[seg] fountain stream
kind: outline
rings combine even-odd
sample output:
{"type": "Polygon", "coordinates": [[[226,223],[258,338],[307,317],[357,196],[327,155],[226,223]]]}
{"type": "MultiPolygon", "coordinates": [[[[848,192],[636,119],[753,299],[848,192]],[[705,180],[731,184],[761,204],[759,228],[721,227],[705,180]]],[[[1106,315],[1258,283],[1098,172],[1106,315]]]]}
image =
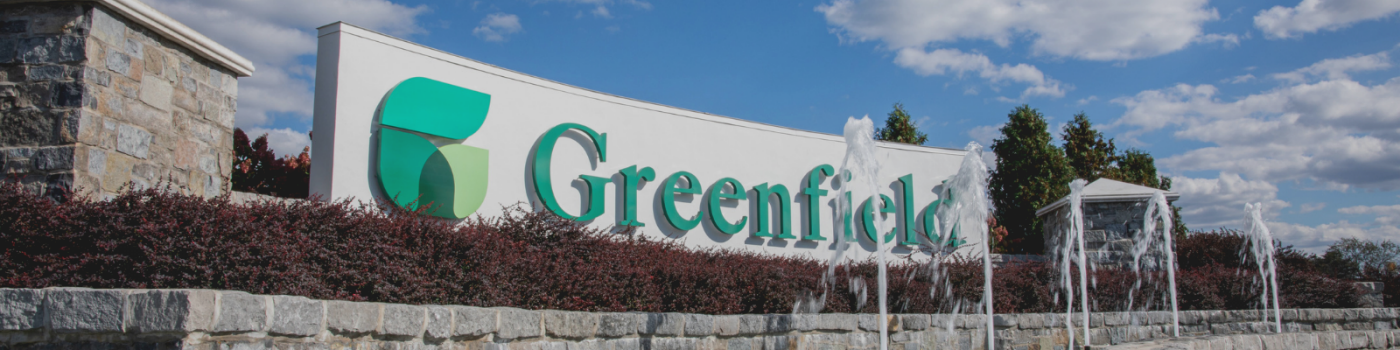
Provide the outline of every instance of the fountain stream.
{"type": "MultiPolygon", "coordinates": [[[[925,216],[940,237],[930,262],[936,272],[941,259],[958,247],[957,231],[962,227],[975,228],[974,236],[982,238],[979,247],[983,251],[984,271],[984,290],[981,303],[986,313],[987,349],[994,348],[995,330],[993,320],[991,248],[986,222],[990,207],[987,185],[990,173],[982,160],[982,147],[972,141],[966,148],[967,153],[957,174],[944,183],[940,204],[934,209],[935,217],[925,216]]],[[[873,122],[867,117],[857,119],[850,117],[843,129],[847,146],[845,154],[837,174],[839,186],[836,201],[837,223],[843,222],[853,211],[854,203],[850,195],[858,188],[870,194],[869,203],[877,203],[879,190],[877,183],[880,167],[876,154],[873,122]]],[[[851,244],[846,238],[845,225],[836,224],[833,252],[822,280],[823,292],[820,297],[812,294],[800,295],[794,305],[794,313],[818,313],[823,309],[827,292],[835,278],[836,267],[842,263],[851,244]]],[[[878,268],[877,294],[879,310],[880,350],[888,350],[889,338],[888,331],[886,242],[882,239],[875,242],[878,268]]],[[[853,276],[848,287],[857,297],[857,309],[863,308],[866,292],[864,281],[853,276]]],[[[876,214],[872,218],[878,233],[887,231],[886,221],[876,214]]],[[[952,311],[956,314],[961,308],[961,302],[952,311]]],[[[945,290],[950,287],[944,282],[945,290]]]]}
{"type": "MultiPolygon", "coordinates": [[[[1264,310],[1263,315],[1264,322],[1268,322],[1268,308],[1272,301],[1275,329],[1278,333],[1282,333],[1281,312],[1279,308],[1277,272],[1274,259],[1275,247],[1271,233],[1262,218],[1262,203],[1254,203],[1245,205],[1246,216],[1245,221],[1245,236],[1249,243],[1248,253],[1252,256],[1255,263],[1258,268],[1263,288],[1261,295],[1261,306],[1264,310]]],[[[1246,252],[1240,252],[1243,259],[1246,252]]]]}
{"type": "Polygon", "coordinates": [[[1071,270],[1071,265],[1078,265],[1080,305],[1082,310],[1082,322],[1083,337],[1082,344],[1090,344],[1089,303],[1087,289],[1087,261],[1084,238],[1084,227],[1082,205],[1083,190],[1087,183],[1084,179],[1076,179],[1070,183],[1070,193],[1068,197],[1070,213],[1068,218],[1069,226],[1065,233],[1065,240],[1059,252],[1062,284],[1066,293],[1066,308],[1065,321],[1069,344],[1073,344],[1075,339],[1074,326],[1072,321],[1075,298],[1071,270]],[[1071,261],[1072,256],[1077,257],[1076,261],[1071,261]]]}
{"type": "MultiPolygon", "coordinates": [[[[1148,202],[1144,216],[1143,227],[1134,241],[1132,270],[1135,274],[1139,276],[1133,287],[1135,293],[1142,281],[1140,272],[1144,263],[1143,257],[1147,254],[1152,247],[1159,247],[1160,257],[1165,259],[1165,266],[1161,266],[1154,260],[1147,261],[1152,267],[1166,269],[1168,276],[1171,309],[1173,320],[1173,336],[1180,337],[1180,332],[1175,271],[1176,273],[1175,255],[1172,235],[1173,219],[1170,206],[1163,191],[1155,191],[1148,202]],[[1161,233],[1161,244],[1156,244],[1157,232],[1161,233]],[[1158,222],[1162,223],[1162,229],[1158,231],[1158,222]]],[[[1133,295],[1129,294],[1129,308],[1131,308],[1133,295]]]]}

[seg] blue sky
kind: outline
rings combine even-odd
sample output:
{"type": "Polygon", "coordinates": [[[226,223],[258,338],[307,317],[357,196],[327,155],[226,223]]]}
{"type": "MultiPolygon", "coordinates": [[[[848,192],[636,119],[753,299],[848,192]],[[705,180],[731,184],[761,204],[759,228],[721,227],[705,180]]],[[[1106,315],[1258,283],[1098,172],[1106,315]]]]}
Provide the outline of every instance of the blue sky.
{"type": "Polygon", "coordinates": [[[1268,1],[1138,0],[991,0],[681,1],[601,0],[521,1],[249,0],[213,1],[148,0],[155,7],[256,62],[258,72],[240,81],[238,126],[268,134],[280,152],[300,151],[311,124],[311,80],[314,73],[315,28],[339,19],[497,66],[594,90],[689,109],[808,130],[838,133],[847,116],[884,118],[895,102],[903,103],[930,138],[928,145],[960,148],[970,140],[988,145],[1011,109],[1025,103],[1044,112],[1055,129],[1082,110],[1122,148],[1136,147],[1156,155],[1161,173],[1174,177],[1187,224],[1194,228],[1239,227],[1245,202],[1263,202],[1276,238],[1315,252],[1343,237],[1400,240],[1400,69],[1393,63],[1400,54],[1400,3],[1393,0],[1268,1]]]}

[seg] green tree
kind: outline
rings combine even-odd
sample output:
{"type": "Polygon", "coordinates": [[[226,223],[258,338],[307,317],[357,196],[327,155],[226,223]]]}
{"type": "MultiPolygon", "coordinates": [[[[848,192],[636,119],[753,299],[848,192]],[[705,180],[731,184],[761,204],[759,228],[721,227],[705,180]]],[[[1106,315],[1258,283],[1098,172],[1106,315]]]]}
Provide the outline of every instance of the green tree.
{"type": "Polygon", "coordinates": [[[918,131],[911,118],[900,103],[895,103],[893,111],[889,113],[885,122],[885,126],[876,130],[875,135],[875,140],[905,143],[909,144],[920,145],[924,144],[927,140],[927,134],[918,131]]]}
{"type": "Polygon", "coordinates": [[[1161,189],[1165,191],[1170,189],[1170,179],[1165,177],[1159,177],[1155,164],[1155,159],[1148,153],[1144,151],[1136,149],[1130,149],[1118,158],[1117,168],[1109,177],[1119,181],[1141,185],[1161,189]]]}
{"type": "Polygon", "coordinates": [[[1330,245],[1325,254],[1338,254],[1341,259],[1347,261],[1356,266],[1356,270],[1369,268],[1376,269],[1382,269],[1389,263],[1400,262],[1400,244],[1387,240],[1373,241],[1354,238],[1344,238],[1330,245]]]}
{"type": "MultiPolygon", "coordinates": [[[[1172,190],[1172,178],[1158,175],[1154,157],[1144,151],[1136,149],[1129,149],[1117,158],[1117,167],[1104,174],[1105,177],[1129,183],[1156,188],[1166,191],[1172,190]]],[[[1187,234],[1190,230],[1180,217],[1180,207],[1172,205],[1173,227],[1172,231],[1179,236],[1187,234]]]]}
{"type": "Polygon", "coordinates": [[[1001,128],[1002,137],[994,141],[990,148],[997,154],[996,169],[992,172],[989,185],[997,221],[1008,230],[1006,241],[1007,251],[1024,254],[1038,254],[1044,250],[1044,239],[1041,220],[1034,214],[1037,209],[1059,199],[1068,193],[1068,184],[1072,175],[1062,150],[1054,145],[1045,119],[1037,110],[1024,105],[1013,110],[1006,125],[1001,128]]]}
{"type": "Polygon", "coordinates": [[[1103,134],[1094,129],[1087,116],[1082,112],[1074,116],[1074,120],[1065,126],[1061,134],[1061,138],[1064,142],[1064,150],[1066,159],[1076,178],[1080,178],[1092,182],[1111,173],[1116,157],[1116,148],[1112,139],[1105,140],[1103,134]]]}

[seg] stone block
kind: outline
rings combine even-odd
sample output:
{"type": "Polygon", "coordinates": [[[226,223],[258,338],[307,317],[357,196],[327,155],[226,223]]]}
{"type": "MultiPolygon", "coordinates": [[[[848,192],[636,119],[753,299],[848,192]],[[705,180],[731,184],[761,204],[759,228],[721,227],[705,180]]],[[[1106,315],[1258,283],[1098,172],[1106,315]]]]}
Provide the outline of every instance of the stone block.
{"type": "Polygon", "coordinates": [[[614,339],[605,341],[602,349],[609,350],[650,350],[648,345],[647,347],[643,347],[642,341],[646,339],[640,338],[626,338],[622,339],[614,339]]]}
{"type": "Polygon", "coordinates": [[[566,350],[609,350],[603,347],[605,343],[602,341],[594,339],[585,340],[576,342],[566,342],[566,350]]]}
{"type": "Polygon", "coordinates": [[[43,290],[37,289],[16,289],[0,288],[0,330],[7,331],[21,331],[42,328],[44,324],[43,306],[44,298],[43,290]]]}
{"type": "Polygon", "coordinates": [[[728,340],[727,349],[730,350],[755,350],[753,345],[753,341],[749,338],[734,338],[728,340]]]}
{"type": "Polygon", "coordinates": [[[88,155],[86,167],[86,171],[91,175],[100,176],[104,175],[107,162],[107,153],[105,150],[95,147],[88,147],[88,155]]]}
{"type": "Polygon", "coordinates": [[[130,76],[131,68],[131,57],[128,55],[118,51],[113,50],[108,52],[104,61],[106,68],[116,73],[126,76],[130,76]]]}
{"type": "Polygon", "coordinates": [[[200,156],[198,161],[199,169],[204,172],[210,174],[220,174],[219,167],[218,158],[211,154],[206,154],[200,156]]]}
{"type": "Polygon", "coordinates": [[[49,329],[58,332],[75,332],[94,333],[123,332],[123,324],[126,317],[126,290],[98,290],[82,288],[47,288],[44,294],[45,299],[44,306],[49,329]]]}
{"type": "Polygon", "coordinates": [[[538,337],[542,335],[542,331],[541,316],[540,312],[513,308],[493,308],[499,311],[499,329],[496,333],[497,337],[508,340],[538,337]]]}
{"type": "Polygon", "coordinates": [[[637,329],[637,320],[635,315],[624,313],[601,313],[596,335],[600,336],[614,338],[634,334],[637,329]]]}
{"type": "Polygon", "coordinates": [[[399,304],[384,304],[383,311],[383,317],[380,329],[380,334],[391,336],[416,337],[423,334],[427,315],[426,309],[422,306],[399,304]]]}
{"type": "Polygon", "coordinates": [[[357,334],[366,334],[377,330],[381,317],[382,304],[363,302],[335,301],[326,301],[326,324],[328,330],[335,333],[356,335],[357,334]]]}
{"type": "Polygon", "coordinates": [[[793,330],[793,316],[789,314],[770,314],[764,315],[765,321],[765,332],[770,334],[775,333],[786,333],[793,330]]]}
{"type": "Polygon", "coordinates": [[[45,66],[30,66],[26,71],[26,79],[30,81],[51,81],[68,79],[66,67],[61,65],[47,65],[45,66]]]}
{"type": "Polygon", "coordinates": [[[444,339],[452,336],[452,309],[445,306],[425,306],[427,314],[427,320],[425,326],[425,337],[437,339],[444,339]]]}
{"type": "Polygon", "coordinates": [[[857,330],[859,322],[857,315],[849,314],[820,314],[818,329],[823,330],[830,330],[853,331],[857,330]]]}
{"type": "Polygon", "coordinates": [[[48,36],[24,38],[17,40],[15,51],[15,59],[22,63],[34,64],[41,63],[54,63],[77,62],[83,60],[86,52],[84,39],[77,36],[64,35],[62,36],[48,36]]]}
{"type": "Polygon", "coordinates": [[[795,314],[790,317],[792,317],[791,330],[795,331],[804,332],[810,331],[818,329],[820,321],[820,314],[795,314]]]}
{"type": "Polygon", "coordinates": [[[696,350],[697,343],[695,339],[683,338],[650,338],[650,350],[696,350]]]}
{"type": "Polygon", "coordinates": [[[50,84],[51,92],[51,97],[50,106],[59,108],[66,107],[83,107],[84,85],[78,82],[55,82],[50,84]]]}
{"type": "Polygon", "coordinates": [[[125,124],[119,124],[117,130],[117,151],[142,159],[148,158],[149,149],[152,138],[150,133],[137,127],[125,124]]]}
{"type": "Polygon", "coordinates": [[[496,332],[498,329],[498,310],[473,307],[454,306],[453,309],[455,328],[453,331],[453,336],[468,336],[477,337],[496,332]]]}
{"type": "Polygon", "coordinates": [[[789,350],[791,346],[796,345],[797,342],[794,336],[769,336],[763,338],[763,350],[789,350]]]}
{"type": "Polygon", "coordinates": [[[1229,342],[1231,342],[1231,349],[1240,350],[1264,350],[1264,343],[1260,341],[1259,336],[1255,335],[1240,335],[1238,336],[1229,336],[1229,342]]]}
{"type": "Polygon", "coordinates": [[[209,290],[144,290],[128,294],[131,316],[127,327],[129,331],[141,333],[164,332],[190,332],[210,329],[213,324],[216,305],[217,292],[209,290]]]}
{"type": "Polygon", "coordinates": [[[74,146],[60,146],[58,147],[44,147],[36,150],[31,160],[34,167],[40,170],[69,170],[74,169],[74,146]]]}
{"type": "Polygon", "coordinates": [[[678,313],[644,313],[638,315],[638,334],[647,335],[676,336],[682,335],[684,330],[685,315],[678,313]]]}
{"type": "Polygon", "coordinates": [[[740,323],[739,326],[739,335],[753,335],[766,333],[766,319],[764,315],[738,315],[740,323]]]}
{"type": "Polygon", "coordinates": [[[104,9],[98,9],[92,10],[92,19],[91,32],[92,36],[113,45],[124,43],[126,27],[124,23],[110,14],[104,9]]]}
{"type": "Polygon", "coordinates": [[[1108,312],[1104,313],[1100,313],[1099,317],[1103,319],[1105,325],[1110,326],[1123,326],[1129,324],[1129,314],[1126,312],[1108,312]]]}
{"type": "Polygon", "coordinates": [[[111,75],[107,72],[94,67],[83,67],[83,77],[84,81],[102,86],[111,86],[111,75]]]}
{"type": "Polygon", "coordinates": [[[714,323],[714,317],[710,315],[698,314],[684,314],[684,335],[692,337],[701,337],[715,334],[714,323]]]}
{"type": "Polygon", "coordinates": [[[714,316],[714,322],[715,334],[723,336],[731,336],[740,334],[741,329],[740,328],[741,323],[740,316],[736,315],[725,315],[721,316],[714,316]]]}
{"type": "Polygon", "coordinates": [[[322,323],[324,312],[324,306],[322,301],[296,296],[280,296],[272,296],[273,306],[273,317],[269,333],[293,336],[313,336],[319,334],[322,328],[322,323]]]}
{"type": "Polygon", "coordinates": [[[212,330],[216,332],[252,332],[266,330],[268,309],[266,297],[242,292],[221,292],[219,296],[219,313],[212,330]]]}
{"type": "Polygon", "coordinates": [[[594,335],[599,323],[599,316],[593,313],[549,310],[543,313],[545,332],[552,337],[561,338],[588,338],[594,335]]]}
{"type": "MultiPolygon", "coordinates": [[[[43,145],[52,145],[61,143],[59,132],[59,121],[47,113],[43,113],[37,110],[20,110],[0,113],[0,144],[8,146],[43,145]]],[[[12,157],[15,155],[11,154],[6,157],[12,157]]]]}
{"type": "Polygon", "coordinates": [[[146,75],[141,82],[140,100],[160,110],[170,110],[172,101],[173,87],[169,82],[157,77],[146,75]]]}
{"type": "Polygon", "coordinates": [[[898,316],[900,320],[901,329],[906,330],[923,330],[929,328],[931,324],[930,316],[926,314],[904,314],[898,316]]]}
{"type": "Polygon", "coordinates": [[[1018,315],[1010,314],[995,314],[993,317],[993,326],[1000,328],[1012,328],[1017,326],[1018,315]]]}

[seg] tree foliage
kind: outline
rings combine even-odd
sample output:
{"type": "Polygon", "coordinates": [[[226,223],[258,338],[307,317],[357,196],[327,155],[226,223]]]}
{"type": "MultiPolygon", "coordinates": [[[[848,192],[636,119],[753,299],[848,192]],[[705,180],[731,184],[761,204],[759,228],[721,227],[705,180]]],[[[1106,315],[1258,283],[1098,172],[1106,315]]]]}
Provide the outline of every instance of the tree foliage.
{"type": "Polygon", "coordinates": [[[918,131],[909,114],[904,110],[903,105],[895,102],[893,111],[889,113],[885,122],[885,126],[876,130],[874,138],[877,140],[904,143],[918,145],[924,144],[928,138],[926,134],[918,131]]]}
{"type": "Polygon", "coordinates": [[[1066,159],[1075,177],[1091,182],[1103,177],[1109,176],[1114,171],[1114,163],[1117,159],[1116,148],[1112,139],[1105,140],[1104,135],[1093,128],[1092,124],[1084,113],[1075,114],[1074,120],[1065,126],[1061,134],[1061,138],[1064,142],[1064,150],[1066,159]]]}
{"type": "Polygon", "coordinates": [[[992,142],[991,148],[997,155],[996,169],[992,172],[989,185],[997,221],[1008,230],[1006,251],[1024,254],[1040,253],[1044,249],[1042,222],[1034,213],[1037,209],[1062,197],[1068,193],[1067,184],[1073,177],[1062,150],[1054,145],[1045,119],[1037,110],[1025,105],[1015,108],[1008,116],[1009,120],[1001,129],[1002,137],[992,142]]]}
{"type": "Polygon", "coordinates": [[[1163,176],[1159,176],[1155,164],[1155,158],[1146,152],[1136,149],[1128,149],[1118,160],[1118,166],[1109,177],[1121,181],[1170,191],[1170,179],[1163,176]]]}
{"type": "Polygon", "coordinates": [[[1344,238],[1330,245],[1323,257],[1336,262],[1335,269],[1339,272],[1346,271],[1337,275],[1352,278],[1364,269],[1386,269],[1387,265],[1400,261],[1400,244],[1386,240],[1378,241],[1363,240],[1355,238],[1344,238]]]}
{"type": "Polygon", "coordinates": [[[263,134],[251,142],[241,129],[236,128],[234,132],[234,149],[233,170],[231,176],[231,183],[233,190],[293,198],[306,198],[309,192],[310,148],[306,146],[296,158],[289,155],[277,159],[275,150],[268,147],[267,134],[263,134]]]}

